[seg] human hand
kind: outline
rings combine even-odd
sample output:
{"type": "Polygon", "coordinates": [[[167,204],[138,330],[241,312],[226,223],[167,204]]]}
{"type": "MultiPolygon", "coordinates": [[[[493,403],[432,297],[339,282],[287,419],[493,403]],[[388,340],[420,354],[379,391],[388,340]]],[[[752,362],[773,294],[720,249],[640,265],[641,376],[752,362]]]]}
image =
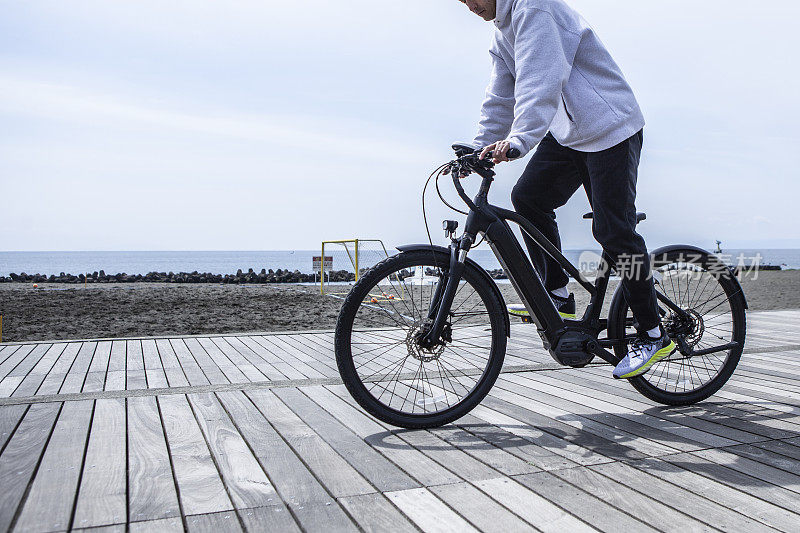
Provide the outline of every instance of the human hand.
{"type": "Polygon", "coordinates": [[[508,157],[508,152],[511,148],[510,141],[506,140],[502,140],[485,147],[481,152],[479,159],[483,160],[487,157],[488,153],[492,151],[492,161],[496,164],[506,161],[511,161],[508,157]]]}

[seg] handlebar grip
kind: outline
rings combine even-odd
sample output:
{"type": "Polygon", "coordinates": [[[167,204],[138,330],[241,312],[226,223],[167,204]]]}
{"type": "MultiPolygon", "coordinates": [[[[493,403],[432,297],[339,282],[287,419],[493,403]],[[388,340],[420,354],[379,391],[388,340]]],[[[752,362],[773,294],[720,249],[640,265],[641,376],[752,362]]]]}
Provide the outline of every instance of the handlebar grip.
{"type": "Polygon", "coordinates": [[[520,157],[521,153],[517,148],[511,148],[507,151],[506,156],[510,159],[516,159],[520,157]]]}

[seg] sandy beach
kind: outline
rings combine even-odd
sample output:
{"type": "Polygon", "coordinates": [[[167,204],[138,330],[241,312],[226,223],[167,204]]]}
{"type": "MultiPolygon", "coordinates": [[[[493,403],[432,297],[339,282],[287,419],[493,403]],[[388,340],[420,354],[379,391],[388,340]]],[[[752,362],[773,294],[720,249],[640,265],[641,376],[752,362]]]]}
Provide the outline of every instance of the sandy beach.
{"type": "MultiPolygon", "coordinates": [[[[3,342],[43,340],[176,335],[330,329],[334,327],[342,300],[336,297],[321,295],[317,286],[295,285],[241,285],[137,283],[133,284],[117,283],[83,286],[55,284],[44,284],[37,290],[30,284],[0,283],[0,312],[3,316],[3,342]]],[[[757,280],[743,279],[743,287],[751,310],[800,308],[800,270],[759,272],[757,280]]],[[[569,287],[575,292],[579,312],[588,300],[588,295],[574,283],[569,287]]],[[[519,301],[509,284],[499,284],[508,304],[519,301]]]]}

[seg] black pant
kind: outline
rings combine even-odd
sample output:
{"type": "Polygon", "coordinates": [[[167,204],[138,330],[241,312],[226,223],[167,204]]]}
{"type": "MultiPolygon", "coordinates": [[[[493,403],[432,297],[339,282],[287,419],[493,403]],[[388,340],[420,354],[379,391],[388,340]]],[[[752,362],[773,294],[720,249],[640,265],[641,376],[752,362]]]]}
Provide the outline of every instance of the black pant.
{"type": "MultiPolygon", "coordinates": [[[[561,244],[556,221],[555,209],[564,205],[582,184],[594,212],[592,227],[594,237],[617,264],[617,269],[622,277],[623,292],[638,324],[639,332],[655,328],[660,322],[654,285],[650,275],[650,263],[644,239],[636,231],[636,213],[635,204],[637,176],[643,137],[641,132],[609,149],[594,153],[581,152],[560,145],[550,133],[543,139],[512,192],[512,201],[516,211],[528,219],[554,244],[561,250],[561,244]]],[[[550,291],[567,285],[569,279],[562,267],[523,233],[532,261],[550,291]]]]}

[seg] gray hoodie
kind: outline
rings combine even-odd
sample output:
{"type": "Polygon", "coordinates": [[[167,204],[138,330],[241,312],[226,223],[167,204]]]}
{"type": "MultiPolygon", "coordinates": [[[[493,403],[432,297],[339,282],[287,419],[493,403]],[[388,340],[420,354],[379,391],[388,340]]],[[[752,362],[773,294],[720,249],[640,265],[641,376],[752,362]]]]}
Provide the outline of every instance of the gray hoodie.
{"type": "Polygon", "coordinates": [[[596,152],[615,146],[643,128],[644,118],[631,89],[618,66],[592,29],[580,15],[561,0],[497,0],[496,30],[490,52],[492,60],[492,74],[481,112],[481,118],[475,144],[484,146],[506,138],[525,155],[540,142],[549,130],[560,144],[583,152],[596,152]]]}

